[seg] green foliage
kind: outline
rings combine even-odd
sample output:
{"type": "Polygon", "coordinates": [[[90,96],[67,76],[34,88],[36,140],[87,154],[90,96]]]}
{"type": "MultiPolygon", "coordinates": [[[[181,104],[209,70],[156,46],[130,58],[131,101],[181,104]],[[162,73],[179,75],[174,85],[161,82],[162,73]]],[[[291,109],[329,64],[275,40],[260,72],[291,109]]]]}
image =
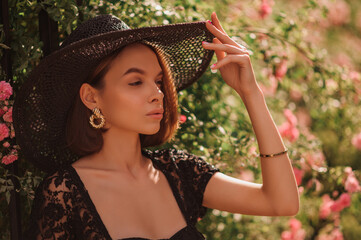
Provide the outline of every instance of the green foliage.
{"type": "MultiPolygon", "coordinates": [[[[302,223],[307,234],[305,239],[314,239],[320,233],[334,227],[331,218],[319,219],[319,209],[322,202],[321,198],[325,193],[335,199],[345,190],[344,183],[345,178],[344,165],[360,170],[361,152],[351,145],[351,137],[361,130],[361,114],[360,101],[356,101],[357,95],[356,85],[349,76],[349,69],[330,63],[327,50],[320,47],[305,39],[309,25],[327,18],[329,10],[316,1],[308,0],[292,14],[279,3],[267,20],[263,21],[250,18],[246,6],[255,9],[260,1],[245,2],[239,9],[239,1],[226,0],[209,2],[196,0],[128,1],[83,0],[81,7],[74,1],[47,0],[40,3],[35,0],[9,0],[11,32],[11,46],[4,45],[4,32],[1,25],[0,50],[10,47],[13,71],[13,85],[15,96],[17,90],[23,83],[27,75],[38,63],[43,56],[42,48],[43,44],[39,39],[38,27],[38,14],[42,8],[58,23],[60,44],[78,24],[99,14],[111,13],[119,17],[132,28],[210,19],[210,13],[215,10],[226,32],[236,41],[252,50],[251,58],[257,81],[266,87],[270,87],[270,76],[262,70],[268,69],[274,74],[283,58],[287,60],[287,73],[277,84],[274,94],[266,97],[268,107],[277,125],[286,121],[283,110],[288,108],[293,112],[303,111],[308,113],[311,121],[309,126],[299,126],[300,135],[295,142],[284,139],[294,166],[302,169],[308,166],[301,184],[301,209],[297,217],[302,223]],[[307,163],[309,157],[316,154],[324,155],[326,162],[315,167],[307,163]],[[312,22],[309,14],[314,11],[319,11],[319,18],[312,22]],[[295,98],[292,91],[298,91],[301,97],[295,98]],[[320,189],[316,183],[320,182],[320,189]]],[[[208,70],[193,86],[179,93],[180,113],[188,118],[180,127],[174,140],[160,147],[173,147],[187,150],[197,155],[205,156],[208,162],[216,165],[224,173],[237,178],[243,169],[250,169],[254,174],[254,182],[262,182],[259,160],[252,151],[258,147],[247,111],[239,95],[226,85],[219,74],[208,70]]],[[[200,231],[209,239],[280,239],[281,233],[289,228],[287,222],[290,217],[263,217],[235,214],[209,209],[208,214],[197,225],[200,231]]],[[[21,196],[23,227],[26,228],[35,189],[45,175],[22,158],[19,162],[20,170],[19,179],[21,186],[18,190],[21,196]]],[[[361,232],[360,227],[361,219],[358,213],[361,202],[360,194],[356,193],[352,195],[352,205],[341,213],[341,227],[346,239],[357,239],[361,232]]],[[[11,182],[7,180],[9,172],[1,166],[0,191],[0,239],[9,239],[9,217],[7,213],[9,192],[13,187],[11,182]]],[[[218,61],[214,55],[213,63],[218,61]]],[[[5,78],[2,71],[1,80],[5,78]]]]}

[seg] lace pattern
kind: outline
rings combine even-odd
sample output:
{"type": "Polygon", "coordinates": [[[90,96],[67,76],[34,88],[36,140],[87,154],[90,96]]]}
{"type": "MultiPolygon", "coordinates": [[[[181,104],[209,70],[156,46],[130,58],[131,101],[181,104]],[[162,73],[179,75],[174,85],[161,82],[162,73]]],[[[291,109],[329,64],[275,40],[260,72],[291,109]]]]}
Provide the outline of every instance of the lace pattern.
{"type": "Polygon", "coordinates": [[[185,205],[191,224],[195,225],[199,218],[203,218],[207,211],[206,207],[202,206],[203,196],[206,186],[208,182],[215,172],[221,171],[219,169],[205,161],[203,157],[192,154],[184,150],[170,149],[155,150],[152,157],[161,162],[165,171],[170,173],[177,186],[177,189],[185,205]]]}
{"type": "Polygon", "coordinates": [[[43,180],[38,187],[35,193],[35,198],[33,202],[33,206],[30,218],[30,223],[29,228],[25,236],[26,239],[74,239],[74,232],[72,228],[73,224],[73,210],[74,212],[73,195],[74,185],[69,179],[67,175],[59,172],[45,178],[43,180]]]}
{"type": "MultiPolygon", "coordinates": [[[[24,238],[29,240],[42,239],[85,239],[112,240],[100,218],[83,184],[70,165],[48,175],[47,175],[40,184],[36,190],[30,217],[29,227],[24,233],[24,238]]],[[[195,227],[196,222],[206,214],[207,208],[202,205],[204,191],[208,182],[215,172],[221,171],[219,169],[205,161],[202,157],[189,153],[184,150],[179,150],[170,148],[152,151],[147,149],[142,150],[143,154],[151,159],[155,168],[159,169],[166,175],[173,192],[180,208],[187,221],[187,226],[172,236],[169,240],[191,240],[206,239],[195,227]]],[[[146,238],[125,238],[128,239],[140,239],[144,240],[146,238]]]]}

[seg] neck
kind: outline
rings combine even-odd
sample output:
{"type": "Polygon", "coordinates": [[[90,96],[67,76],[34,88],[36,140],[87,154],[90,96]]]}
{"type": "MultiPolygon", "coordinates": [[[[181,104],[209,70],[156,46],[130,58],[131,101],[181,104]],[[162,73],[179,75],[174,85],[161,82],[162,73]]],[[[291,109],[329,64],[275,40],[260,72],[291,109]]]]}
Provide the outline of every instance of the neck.
{"type": "Polygon", "coordinates": [[[138,176],[149,168],[149,159],[142,155],[139,134],[134,132],[117,130],[113,128],[108,130],[109,131],[103,134],[104,143],[102,149],[98,153],[92,154],[91,158],[93,162],[97,168],[112,171],[123,173],[130,174],[134,176],[138,176]]]}

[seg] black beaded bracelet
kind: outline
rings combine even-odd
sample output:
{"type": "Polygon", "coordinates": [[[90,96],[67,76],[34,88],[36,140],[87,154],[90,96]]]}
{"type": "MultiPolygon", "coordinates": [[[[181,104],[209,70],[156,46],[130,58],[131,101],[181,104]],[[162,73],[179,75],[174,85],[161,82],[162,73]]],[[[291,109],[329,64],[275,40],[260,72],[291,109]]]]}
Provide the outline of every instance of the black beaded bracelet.
{"type": "Polygon", "coordinates": [[[269,154],[261,154],[260,152],[259,156],[262,157],[270,157],[277,156],[282,154],[287,153],[288,149],[286,147],[285,151],[279,152],[280,153],[271,154],[267,155],[269,154]]]}

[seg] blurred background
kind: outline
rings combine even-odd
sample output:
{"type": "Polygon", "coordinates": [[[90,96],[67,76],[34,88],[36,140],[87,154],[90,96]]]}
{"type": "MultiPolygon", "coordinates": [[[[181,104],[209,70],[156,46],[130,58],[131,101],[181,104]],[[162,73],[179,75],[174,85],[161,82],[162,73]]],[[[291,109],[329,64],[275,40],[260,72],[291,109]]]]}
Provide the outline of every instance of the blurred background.
{"type": "MultiPolygon", "coordinates": [[[[16,229],[26,229],[36,187],[45,175],[22,157],[12,125],[12,107],[14,96],[28,74],[43,57],[53,52],[78,24],[99,14],[115,14],[132,28],[183,22],[202,21],[209,19],[212,12],[216,12],[225,31],[238,43],[246,46],[251,52],[251,59],[257,80],[263,90],[268,107],[288,149],[297,179],[301,200],[300,212],[294,217],[268,217],[234,214],[209,208],[207,215],[196,224],[198,228],[209,240],[242,239],[316,239],[320,240],[361,239],[361,197],[360,193],[361,137],[361,2],[356,0],[324,0],[320,1],[306,0],[246,0],[242,1],[226,0],[209,1],[189,0],[144,1],[56,0],[37,1],[25,0],[2,1],[0,47],[1,51],[0,108],[0,155],[2,162],[0,166],[0,239],[15,239],[16,229]]],[[[182,124],[174,140],[158,148],[172,147],[186,150],[200,156],[220,168],[223,173],[248,181],[262,183],[257,143],[248,114],[238,94],[225,83],[218,72],[208,69],[200,80],[179,94],[179,119],[182,124]]],[[[216,55],[212,62],[216,62],[216,55]]]]}

